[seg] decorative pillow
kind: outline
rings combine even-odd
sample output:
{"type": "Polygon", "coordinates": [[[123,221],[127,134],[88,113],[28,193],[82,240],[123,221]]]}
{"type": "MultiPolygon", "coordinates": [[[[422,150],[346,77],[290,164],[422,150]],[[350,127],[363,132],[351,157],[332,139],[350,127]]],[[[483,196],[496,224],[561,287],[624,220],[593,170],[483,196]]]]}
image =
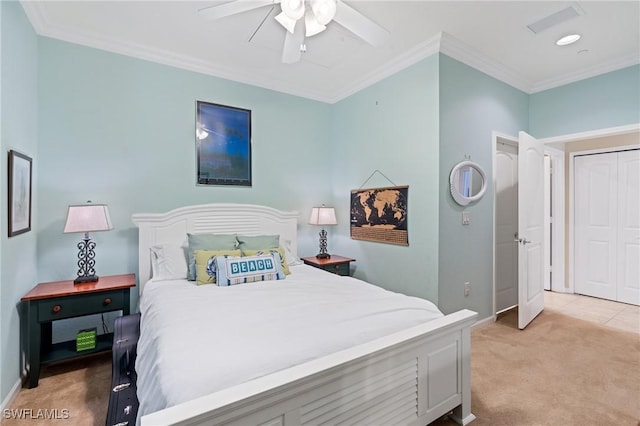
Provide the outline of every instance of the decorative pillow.
{"type": "Polygon", "coordinates": [[[157,245],[150,248],[152,259],[152,275],[154,280],[158,281],[163,280],[186,279],[188,270],[185,251],[184,247],[166,244],[164,245],[157,245]]]}
{"type": "Polygon", "coordinates": [[[277,252],[254,256],[237,257],[219,256],[215,259],[216,266],[217,282],[217,286],[228,286],[237,284],[261,281],[285,279],[286,276],[282,270],[281,265],[281,260],[277,252]]]}
{"type": "Polygon", "coordinates": [[[236,235],[240,250],[259,250],[265,248],[275,248],[279,247],[279,243],[280,235],[268,235],[250,236],[236,235]]]}
{"type": "Polygon", "coordinates": [[[196,279],[196,268],[194,250],[233,250],[237,249],[237,241],[235,235],[229,234],[187,234],[188,238],[188,270],[187,279],[192,281],[196,279]]]}
{"type": "Polygon", "coordinates": [[[293,266],[303,264],[302,260],[301,260],[295,256],[292,250],[292,241],[288,239],[283,240],[281,239],[280,243],[280,247],[284,248],[285,252],[285,258],[287,266],[293,266]]]}
{"type": "Polygon", "coordinates": [[[241,255],[241,250],[195,250],[196,274],[196,285],[209,284],[216,284],[216,265],[215,260],[219,257],[230,256],[239,258],[241,255]]]}
{"type": "Polygon", "coordinates": [[[243,256],[258,256],[271,253],[277,253],[280,259],[282,270],[285,274],[289,276],[290,272],[288,265],[286,261],[285,250],[280,247],[277,248],[267,248],[259,250],[243,250],[242,253],[243,256]]]}

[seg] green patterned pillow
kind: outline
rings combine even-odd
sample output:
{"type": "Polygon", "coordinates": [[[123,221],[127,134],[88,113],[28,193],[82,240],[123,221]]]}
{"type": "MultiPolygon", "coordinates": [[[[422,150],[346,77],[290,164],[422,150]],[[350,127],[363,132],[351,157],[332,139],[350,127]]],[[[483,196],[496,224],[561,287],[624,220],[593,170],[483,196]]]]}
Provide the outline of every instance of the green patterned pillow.
{"type": "Polygon", "coordinates": [[[191,281],[196,280],[196,265],[194,252],[197,250],[233,250],[238,249],[236,237],[232,234],[187,234],[188,240],[188,268],[187,279],[191,281]]]}
{"type": "Polygon", "coordinates": [[[275,248],[265,248],[258,250],[242,250],[242,256],[252,256],[267,253],[275,252],[279,254],[283,272],[287,275],[291,273],[285,256],[285,252],[283,248],[279,247],[275,248]]]}
{"type": "Polygon", "coordinates": [[[241,250],[195,250],[194,253],[195,257],[196,283],[197,285],[210,284],[215,284],[216,280],[215,261],[216,257],[225,255],[235,257],[241,257],[241,250]]]}
{"type": "Polygon", "coordinates": [[[277,235],[266,235],[250,236],[238,235],[236,236],[239,246],[237,247],[244,251],[247,250],[260,250],[266,248],[276,248],[280,246],[279,242],[280,236],[276,234],[277,235]]]}

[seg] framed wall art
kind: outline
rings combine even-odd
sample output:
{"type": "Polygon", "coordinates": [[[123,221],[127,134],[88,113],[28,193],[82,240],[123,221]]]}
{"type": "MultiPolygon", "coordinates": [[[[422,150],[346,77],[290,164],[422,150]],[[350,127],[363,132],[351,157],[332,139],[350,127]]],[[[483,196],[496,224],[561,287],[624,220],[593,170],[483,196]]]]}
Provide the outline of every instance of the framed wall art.
{"type": "Polygon", "coordinates": [[[351,190],[351,215],[350,233],[352,239],[378,242],[408,246],[408,230],[407,226],[408,204],[408,186],[388,187],[351,190]]]}
{"type": "Polygon", "coordinates": [[[198,101],[197,102],[196,142],[197,162],[197,185],[227,185],[252,186],[251,159],[251,110],[198,101]]]}
{"type": "Polygon", "coordinates": [[[32,180],[32,158],[10,149],[8,163],[8,236],[12,237],[27,232],[31,230],[31,222],[32,180]]]}

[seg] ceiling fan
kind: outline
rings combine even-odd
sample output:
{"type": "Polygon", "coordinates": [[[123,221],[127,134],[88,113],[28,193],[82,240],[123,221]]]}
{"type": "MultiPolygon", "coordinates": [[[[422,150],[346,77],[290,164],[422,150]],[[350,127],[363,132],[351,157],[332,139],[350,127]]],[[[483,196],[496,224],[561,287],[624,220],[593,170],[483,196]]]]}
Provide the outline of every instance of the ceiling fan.
{"type": "Polygon", "coordinates": [[[287,30],[282,57],[282,61],[289,64],[298,62],[306,48],[304,43],[305,37],[310,37],[324,31],[330,22],[336,22],[366,42],[376,47],[384,46],[390,40],[388,31],[340,0],[234,0],[227,3],[198,10],[199,15],[208,20],[215,20],[271,5],[280,4],[281,12],[274,18],[287,30]]]}

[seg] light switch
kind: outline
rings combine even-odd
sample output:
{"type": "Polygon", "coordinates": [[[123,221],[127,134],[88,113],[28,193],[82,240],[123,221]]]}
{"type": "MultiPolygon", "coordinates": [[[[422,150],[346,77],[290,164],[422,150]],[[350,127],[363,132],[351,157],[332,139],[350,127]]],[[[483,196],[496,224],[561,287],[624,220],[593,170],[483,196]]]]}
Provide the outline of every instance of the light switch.
{"type": "Polygon", "coordinates": [[[469,225],[470,223],[470,213],[467,211],[463,211],[462,214],[462,224],[465,225],[469,225]]]}

